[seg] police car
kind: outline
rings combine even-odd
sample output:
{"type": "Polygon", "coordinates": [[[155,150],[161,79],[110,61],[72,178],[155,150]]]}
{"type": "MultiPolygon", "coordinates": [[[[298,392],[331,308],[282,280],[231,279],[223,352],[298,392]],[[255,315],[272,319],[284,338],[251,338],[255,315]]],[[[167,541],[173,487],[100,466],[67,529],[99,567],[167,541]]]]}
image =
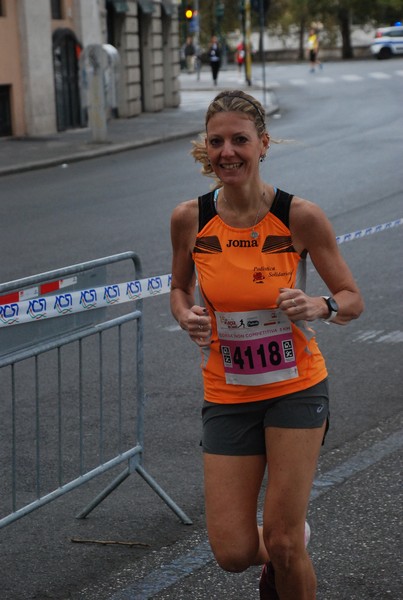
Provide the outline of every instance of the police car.
{"type": "Polygon", "coordinates": [[[376,29],[375,38],[372,43],[370,48],[372,53],[376,58],[381,59],[391,58],[394,55],[403,54],[403,27],[400,23],[395,26],[376,29]]]}

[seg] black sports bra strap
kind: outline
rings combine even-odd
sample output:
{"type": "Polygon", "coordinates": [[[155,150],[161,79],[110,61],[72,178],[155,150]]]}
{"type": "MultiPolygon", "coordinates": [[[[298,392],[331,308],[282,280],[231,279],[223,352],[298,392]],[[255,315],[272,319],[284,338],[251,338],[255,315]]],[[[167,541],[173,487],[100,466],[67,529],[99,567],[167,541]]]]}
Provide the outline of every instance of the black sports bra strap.
{"type": "Polygon", "coordinates": [[[290,207],[293,195],[283,191],[278,188],[272,205],[270,211],[273,214],[282,221],[287,228],[289,228],[289,215],[290,207]]]}
{"type": "MultiPolygon", "coordinates": [[[[283,191],[284,190],[277,189],[277,190],[270,212],[283,222],[286,227],[289,228],[289,215],[290,207],[293,195],[283,191]]],[[[198,198],[199,214],[199,227],[198,231],[200,232],[204,227],[217,213],[214,201],[214,190],[198,198]]]]}
{"type": "Polygon", "coordinates": [[[199,214],[199,227],[198,231],[200,232],[204,227],[217,213],[214,202],[214,190],[198,198],[199,214]]]}

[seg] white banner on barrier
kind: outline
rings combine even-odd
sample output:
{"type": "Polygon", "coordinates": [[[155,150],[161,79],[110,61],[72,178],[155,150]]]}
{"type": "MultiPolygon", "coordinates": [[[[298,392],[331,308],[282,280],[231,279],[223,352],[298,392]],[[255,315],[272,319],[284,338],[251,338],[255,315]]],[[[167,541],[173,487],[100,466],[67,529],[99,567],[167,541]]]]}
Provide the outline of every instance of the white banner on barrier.
{"type": "Polygon", "coordinates": [[[115,304],[120,304],[170,292],[171,280],[171,274],[113,284],[76,291],[66,292],[50,296],[43,296],[23,301],[0,305],[0,327],[22,324],[90,310],[108,307],[115,304]]]}
{"type": "MultiPolygon", "coordinates": [[[[171,274],[167,274],[149,278],[92,288],[27,299],[21,301],[2,304],[0,299],[0,328],[42,320],[95,309],[108,307],[115,304],[133,301],[162,294],[169,293],[171,286],[171,274]]],[[[390,222],[370,227],[336,237],[336,242],[340,244],[362,238],[403,224],[403,217],[390,222]]]]}
{"type": "Polygon", "coordinates": [[[336,239],[337,243],[339,244],[358,239],[389,229],[390,229],[403,224],[403,218],[400,218],[393,221],[386,223],[377,225],[345,234],[341,236],[337,236],[336,239]]]}

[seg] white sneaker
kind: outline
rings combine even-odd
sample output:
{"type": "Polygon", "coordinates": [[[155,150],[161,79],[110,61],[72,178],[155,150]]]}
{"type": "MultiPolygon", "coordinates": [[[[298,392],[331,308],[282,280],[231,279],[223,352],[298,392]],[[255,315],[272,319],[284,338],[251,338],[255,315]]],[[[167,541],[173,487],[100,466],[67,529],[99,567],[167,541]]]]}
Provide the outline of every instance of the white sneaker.
{"type": "Polygon", "coordinates": [[[305,547],[307,547],[309,543],[311,535],[311,529],[308,522],[306,520],[305,523],[305,532],[304,536],[305,542],[305,547]]]}

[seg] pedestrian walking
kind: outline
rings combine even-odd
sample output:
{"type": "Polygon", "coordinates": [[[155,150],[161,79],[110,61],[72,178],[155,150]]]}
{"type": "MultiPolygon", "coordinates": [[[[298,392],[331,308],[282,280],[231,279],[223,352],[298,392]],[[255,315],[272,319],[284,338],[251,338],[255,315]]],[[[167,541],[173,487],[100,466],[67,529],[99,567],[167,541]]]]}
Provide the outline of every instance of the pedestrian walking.
{"type": "Polygon", "coordinates": [[[310,493],[320,451],[329,423],[328,372],[311,327],[316,320],[344,326],[363,311],[363,302],[357,285],[339,250],[331,223],[316,204],[283,191],[263,179],[259,167],[271,147],[264,109],[257,99],[239,90],[219,93],[209,106],[206,115],[206,133],[193,143],[192,155],[202,166],[202,173],[215,179],[214,189],[177,206],[172,215],[171,230],[173,251],[171,305],[173,315],[201,351],[204,386],[202,449],[203,453],[207,529],[212,550],[219,565],[227,571],[241,572],[253,565],[263,565],[259,588],[261,600],[285,599],[314,600],[316,592],[316,575],[305,546],[309,529],[305,523],[310,493]],[[306,294],[305,275],[308,255],[329,291],[326,296],[306,294]],[[257,506],[266,468],[268,475],[264,498],[263,525],[257,524],[257,506]],[[196,272],[200,299],[196,300],[196,272]]]}
{"type": "Polygon", "coordinates": [[[238,66],[238,72],[240,73],[242,72],[242,68],[245,62],[245,56],[246,56],[244,43],[242,41],[237,45],[236,50],[235,58],[238,66]]]}
{"type": "Polygon", "coordinates": [[[311,28],[309,32],[308,39],[308,56],[310,64],[310,72],[313,73],[315,72],[315,67],[322,69],[322,63],[318,60],[319,44],[319,38],[317,33],[315,29],[311,28]]]}
{"type": "Polygon", "coordinates": [[[188,37],[185,44],[184,49],[184,53],[186,64],[186,69],[189,74],[194,73],[195,68],[196,54],[196,48],[191,37],[188,37]]]}
{"type": "Polygon", "coordinates": [[[213,82],[216,87],[217,84],[218,75],[221,63],[221,49],[218,40],[217,36],[212,36],[210,46],[208,50],[208,54],[212,73],[213,82]]]}

